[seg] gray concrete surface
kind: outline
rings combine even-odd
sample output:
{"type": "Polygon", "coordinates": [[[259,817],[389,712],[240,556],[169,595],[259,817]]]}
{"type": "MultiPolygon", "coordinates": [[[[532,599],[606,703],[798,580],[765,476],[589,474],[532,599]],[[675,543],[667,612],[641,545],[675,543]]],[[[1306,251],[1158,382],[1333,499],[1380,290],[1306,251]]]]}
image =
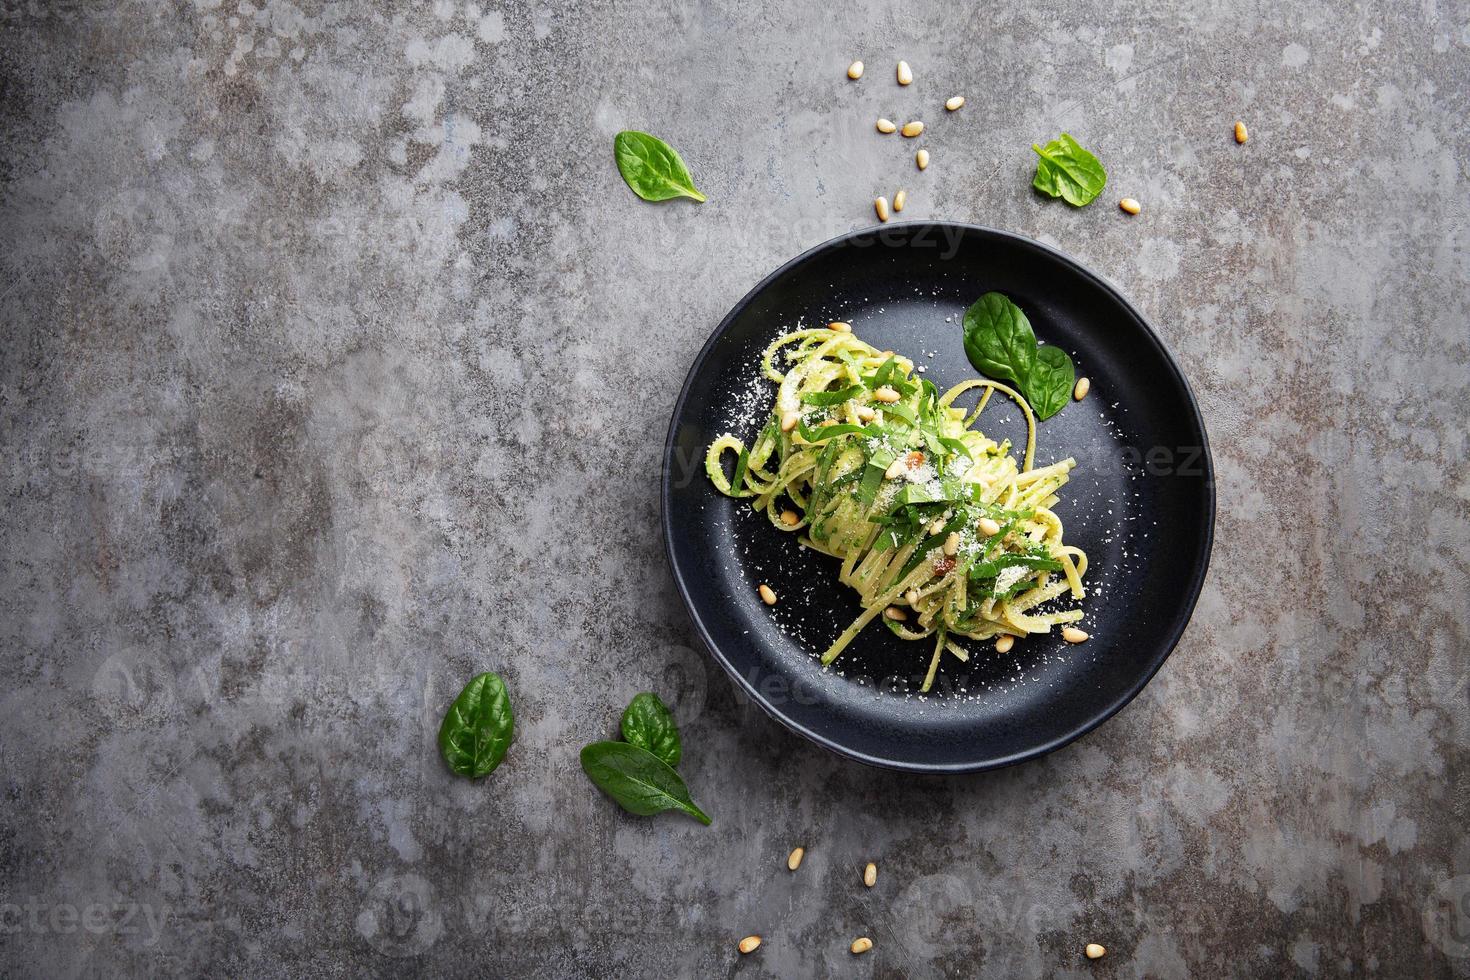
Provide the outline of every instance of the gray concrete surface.
{"type": "Polygon", "coordinates": [[[0,443],[5,455],[0,598],[0,971],[8,975],[300,975],[1069,977],[1470,976],[1470,697],[1467,693],[1469,176],[1470,10],[1464,3],[845,4],[456,3],[0,0],[0,319],[0,443]],[[870,222],[874,194],[907,184],[910,215],[989,223],[1055,243],[1110,277],[1155,320],[1195,384],[1215,442],[1221,520],[1211,575],[1186,640],[1142,697],[1099,732],[1041,762],[976,778],[906,779],[837,760],[776,727],[706,662],[672,588],[658,540],[655,447],[691,358],[725,310],[765,273],[804,247],[870,222]],[[717,823],[626,817],[584,781],[576,750],[611,730],[629,695],[652,686],[676,703],[687,734],[685,775],[717,823]],[[433,744],[444,705],[476,669],[499,669],[513,688],[521,728],[507,763],[483,785],[449,777],[433,744]],[[650,206],[631,198],[611,162],[611,135],[628,126],[662,133],[685,153],[710,203],[650,206]],[[1081,212],[1032,196],[1030,145],[1065,128],[1100,153],[1112,175],[1104,200],[1081,212]],[[927,105],[934,166],[916,175],[904,145],[872,135],[872,119],[927,105]],[[912,90],[890,82],[898,56],[915,66],[912,90]],[[881,863],[878,888],[855,887],[870,855],[881,863]],[[811,848],[797,876],[781,863],[796,842],[811,848]],[[955,91],[970,99],[958,118],[934,108],[955,91]],[[767,944],[742,960],[734,941],[755,931],[767,944]],[[858,55],[870,66],[860,87],[842,74],[858,55]],[[1078,955],[1089,939],[1111,948],[1095,965],[1078,955]],[[1144,204],[1132,220],[1113,206],[1125,192],[1144,204]],[[877,943],[861,960],[845,950],[862,933],[877,943]],[[1229,138],[1237,116],[1252,127],[1245,148],[1229,138]]]}

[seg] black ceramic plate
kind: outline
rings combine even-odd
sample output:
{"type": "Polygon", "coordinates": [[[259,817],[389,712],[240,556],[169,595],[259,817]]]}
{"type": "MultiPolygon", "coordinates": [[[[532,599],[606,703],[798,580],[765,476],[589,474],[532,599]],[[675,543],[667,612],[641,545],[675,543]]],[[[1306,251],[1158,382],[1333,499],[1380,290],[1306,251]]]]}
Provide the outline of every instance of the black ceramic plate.
{"type": "MultiPolygon", "coordinates": [[[[963,772],[1011,764],[1052,751],[1094,728],[1130,701],[1160,667],[1187,625],[1206,573],[1215,521],[1213,471],[1202,418],[1179,367],[1142,316],[1105,281],[1058,251],[1022,237],[970,225],[908,223],[850,234],[812,249],[771,274],[734,307],[696,358],[675,408],[666,446],[663,486],[663,529],[673,575],[698,631],[716,660],[755,701],[787,727],[837,752],[869,764],[922,772],[963,772]],[[1037,466],[1070,456],[1079,462],[1057,505],[1067,541],[1085,548],[1091,560],[1083,626],[1093,639],[1071,647],[1056,635],[1028,638],[1004,655],[973,641],[969,664],[946,656],[931,694],[917,694],[933,644],[901,640],[879,625],[870,626],[829,669],[818,665],[819,653],[861,612],[853,592],[837,583],[837,560],[804,548],[748,506],[717,494],[702,472],[705,446],[727,430],[749,442],[768,417],[775,386],[759,378],[758,356],[773,338],[790,329],[845,319],[866,342],[910,356],[942,390],[976,375],[963,350],[961,322],[967,306],[990,289],[1004,292],[1024,310],[1042,342],[1061,345],[1091,382],[1091,394],[1038,426],[1037,466]],[[762,605],[756,590],[765,581],[782,597],[775,608],[762,605]]],[[[1024,448],[1025,427],[1018,409],[993,398],[977,427],[995,439],[1006,436],[1024,448]]]]}

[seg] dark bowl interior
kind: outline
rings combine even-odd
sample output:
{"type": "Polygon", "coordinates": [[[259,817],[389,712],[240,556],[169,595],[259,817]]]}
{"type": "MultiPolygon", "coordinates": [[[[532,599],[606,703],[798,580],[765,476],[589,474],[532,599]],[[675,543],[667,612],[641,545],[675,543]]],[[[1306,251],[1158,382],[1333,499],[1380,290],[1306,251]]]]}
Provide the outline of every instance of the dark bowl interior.
{"type": "MultiPolygon", "coordinates": [[[[1208,565],[1214,521],[1213,471],[1202,418],[1179,368],[1142,316],[1102,279],[1054,249],[1011,234],[964,225],[911,223],[854,233],[814,248],[773,273],[734,307],[697,358],[675,408],[666,450],[663,492],[664,533],[672,571],[698,630],[715,658],[757,703],[788,727],[842,754],[870,764],[923,772],[973,771],[1014,763],[1055,749],[1091,730],[1133,698],[1171,652],[1190,618],[1208,565]],[[1029,638],[1004,655],[973,641],[968,665],[946,656],[933,692],[918,694],[933,643],[902,641],[878,625],[870,626],[829,669],[815,659],[861,611],[854,593],[837,583],[837,561],[804,548],[747,505],[719,495],[702,473],[706,445],[727,430],[748,442],[767,418],[775,387],[759,377],[758,356],[774,337],[797,326],[847,320],[863,340],[913,357],[941,391],[976,374],[963,351],[961,322],[968,305],[990,289],[1004,292],[1026,312],[1040,341],[1062,346],[1091,381],[1091,394],[1038,426],[1037,466],[1072,455],[1078,463],[1057,507],[1068,540],[1089,553],[1084,645],[1069,646],[1057,635],[1029,638]],[[761,604],[756,586],[768,582],[782,599],[774,608],[761,604]]],[[[976,427],[1024,448],[1025,424],[1017,407],[994,397],[976,427]]]]}

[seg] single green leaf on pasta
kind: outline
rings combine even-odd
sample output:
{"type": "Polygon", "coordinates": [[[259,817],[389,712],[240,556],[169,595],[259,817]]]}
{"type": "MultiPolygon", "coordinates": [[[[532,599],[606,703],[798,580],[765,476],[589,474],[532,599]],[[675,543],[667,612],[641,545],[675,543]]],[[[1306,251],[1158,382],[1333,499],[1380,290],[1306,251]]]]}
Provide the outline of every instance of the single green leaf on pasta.
{"type": "Polygon", "coordinates": [[[1041,420],[1050,418],[1062,409],[1069,401],[1076,379],[1075,367],[1069,355],[1059,347],[1048,345],[1038,347],[1032,367],[1023,386],[1026,397],[1041,420]]]}
{"type": "Polygon", "coordinates": [[[487,775],[500,764],[513,737],[514,718],[506,686],[497,674],[486,672],[472,678],[450,706],[441,725],[438,740],[441,751],[451,770],[462,777],[477,778],[487,775]]]}
{"type": "Polygon", "coordinates": [[[648,201],[663,201],[678,197],[687,197],[702,203],[707,198],[695,188],[692,176],[679,154],[667,143],[649,134],[637,131],[622,131],[616,135],[614,142],[616,161],[621,174],[628,185],[638,196],[648,201]]]}
{"type": "Polygon", "coordinates": [[[686,786],[677,772],[648,750],[627,742],[599,741],[584,747],[580,755],[581,766],[595,785],[628,812],[638,815],[650,815],[670,810],[680,811],[709,826],[712,819],[694,804],[686,786]]]}
{"type": "Polygon", "coordinates": [[[1000,292],[989,292],[980,297],[966,312],[963,323],[964,347],[974,367],[988,376],[1021,384],[1031,369],[1037,346],[1033,329],[1023,312],[1000,292]]]}
{"type": "Polygon", "coordinates": [[[643,748],[671,767],[677,766],[681,757],[681,742],[674,717],[666,705],[652,692],[642,692],[633,698],[621,718],[621,732],[624,740],[630,744],[643,748]]]}
{"type": "Polygon", "coordinates": [[[1081,207],[1091,202],[1101,193],[1106,183],[1106,173],[1098,159],[1067,133],[1062,133],[1059,137],[1043,146],[1032,144],[1039,158],[1033,184],[1035,189],[1052,197],[1061,197],[1074,206],[1081,207]]]}

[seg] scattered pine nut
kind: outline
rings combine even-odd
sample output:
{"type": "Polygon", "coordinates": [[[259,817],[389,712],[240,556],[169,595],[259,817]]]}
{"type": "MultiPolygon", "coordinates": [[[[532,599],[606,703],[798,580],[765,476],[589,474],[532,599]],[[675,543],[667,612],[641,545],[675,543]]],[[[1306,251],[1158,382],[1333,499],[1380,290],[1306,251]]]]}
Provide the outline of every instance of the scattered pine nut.
{"type": "Polygon", "coordinates": [[[930,161],[930,152],[926,149],[919,149],[915,155],[916,164],[919,170],[926,170],[930,161]]]}
{"type": "Polygon", "coordinates": [[[748,954],[754,951],[760,946],[762,941],[760,936],[752,935],[741,940],[738,945],[739,952],[742,954],[748,954]]]}
{"type": "Polygon", "coordinates": [[[995,649],[997,653],[1006,653],[1010,651],[1014,644],[1014,637],[1009,634],[1004,634],[997,638],[995,645],[995,649]]]}
{"type": "Polygon", "coordinates": [[[838,332],[845,333],[852,333],[852,327],[848,322],[832,322],[828,324],[828,329],[838,332]]]}
{"type": "Polygon", "coordinates": [[[904,459],[900,458],[893,461],[885,472],[885,479],[895,479],[901,476],[908,467],[904,459]]]}
{"type": "Polygon", "coordinates": [[[875,863],[869,862],[864,869],[863,880],[866,887],[872,888],[876,884],[877,876],[877,868],[875,863]]]}
{"type": "Polygon", "coordinates": [[[912,606],[916,606],[920,597],[916,587],[907,591],[904,596],[905,600],[912,606]]]}
{"type": "Polygon", "coordinates": [[[788,869],[795,872],[799,867],[805,854],[804,847],[798,846],[790,852],[787,862],[788,869]]]}
{"type": "Polygon", "coordinates": [[[847,70],[847,76],[849,79],[856,80],[861,78],[864,71],[864,63],[860,60],[853,61],[847,70]]]}
{"type": "Polygon", "coordinates": [[[886,403],[894,403],[900,400],[901,397],[895,389],[886,385],[882,385],[873,392],[873,396],[875,400],[886,403]]]}
{"type": "Polygon", "coordinates": [[[875,211],[880,222],[886,223],[889,219],[889,207],[887,199],[881,196],[875,199],[874,203],[875,211]]]}
{"type": "Polygon", "coordinates": [[[913,74],[911,69],[906,61],[900,60],[897,64],[896,74],[898,84],[905,87],[913,82],[913,74]]]}
{"type": "Polygon", "coordinates": [[[965,104],[965,100],[964,96],[954,96],[946,101],[945,106],[947,110],[952,112],[957,110],[965,104]]]}
{"type": "Polygon", "coordinates": [[[988,537],[996,535],[1000,532],[1000,525],[992,519],[987,517],[982,517],[977,522],[977,529],[984,535],[988,537]]]}
{"type": "Polygon", "coordinates": [[[1079,401],[1086,397],[1090,390],[1090,379],[1084,376],[1078,379],[1075,386],[1073,394],[1074,400],[1079,401]]]}
{"type": "Polygon", "coordinates": [[[1106,952],[1106,948],[1100,944],[1094,943],[1090,943],[1086,945],[1084,952],[1087,958],[1095,960],[1104,956],[1106,952]]]}
{"type": "Polygon", "coordinates": [[[872,949],[873,943],[871,939],[867,937],[859,937],[853,941],[850,947],[851,952],[856,955],[860,955],[867,952],[872,949]]]}
{"type": "Polygon", "coordinates": [[[906,190],[900,189],[895,194],[893,202],[893,210],[896,212],[902,212],[906,203],[906,190]]]}
{"type": "Polygon", "coordinates": [[[876,416],[875,410],[869,406],[863,405],[856,408],[856,413],[859,419],[864,422],[870,422],[874,420],[876,416]]]}
{"type": "Polygon", "coordinates": [[[911,138],[919,136],[924,130],[924,123],[921,121],[910,121],[902,127],[901,132],[903,136],[911,138]]]}
{"type": "Polygon", "coordinates": [[[1130,198],[1122,198],[1119,203],[1120,208],[1125,212],[1131,215],[1135,215],[1139,214],[1141,210],[1141,206],[1137,200],[1130,198]]]}
{"type": "Polygon", "coordinates": [[[782,512],[780,516],[783,523],[789,527],[794,527],[800,523],[800,516],[794,511],[789,509],[782,512]]]}
{"type": "Polygon", "coordinates": [[[799,414],[795,412],[788,412],[783,415],[780,427],[782,432],[790,432],[796,427],[800,419],[799,414]]]}
{"type": "Polygon", "coordinates": [[[1068,626],[1062,630],[1062,636],[1065,641],[1069,643],[1075,644],[1084,642],[1089,639],[1089,634],[1079,628],[1068,626]]]}
{"type": "Polygon", "coordinates": [[[947,537],[943,545],[943,551],[944,555],[952,557],[957,553],[960,539],[958,532],[951,532],[947,537]]]}
{"type": "Polygon", "coordinates": [[[1249,138],[1248,130],[1244,122],[1237,120],[1234,126],[1234,138],[1238,144],[1244,144],[1249,138]]]}
{"type": "Polygon", "coordinates": [[[890,134],[896,131],[897,127],[893,122],[885,118],[878,118],[876,125],[878,132],[886,134],[890,134]]]}
{"type": "Polygon", "coordinates": [[[777,601],[776,593],[767,585],[763,583],[758,586],[758,592],[761,599],[766,605],[775,605],[777,601]]]}
{"type": "Polygon", "coordinates": [[[888,619],[897,622],[901,622],[907,619],[907,614],[901,607],[895,606],[889,606],[885,608],[883,615],[888,619]]]}
{"type": "Polygon", "coordinates": [[[937,534],[945,525],[945,520],[942,518],[937,518],[930,524],[928,533],[931,535],[937,534]]]}

